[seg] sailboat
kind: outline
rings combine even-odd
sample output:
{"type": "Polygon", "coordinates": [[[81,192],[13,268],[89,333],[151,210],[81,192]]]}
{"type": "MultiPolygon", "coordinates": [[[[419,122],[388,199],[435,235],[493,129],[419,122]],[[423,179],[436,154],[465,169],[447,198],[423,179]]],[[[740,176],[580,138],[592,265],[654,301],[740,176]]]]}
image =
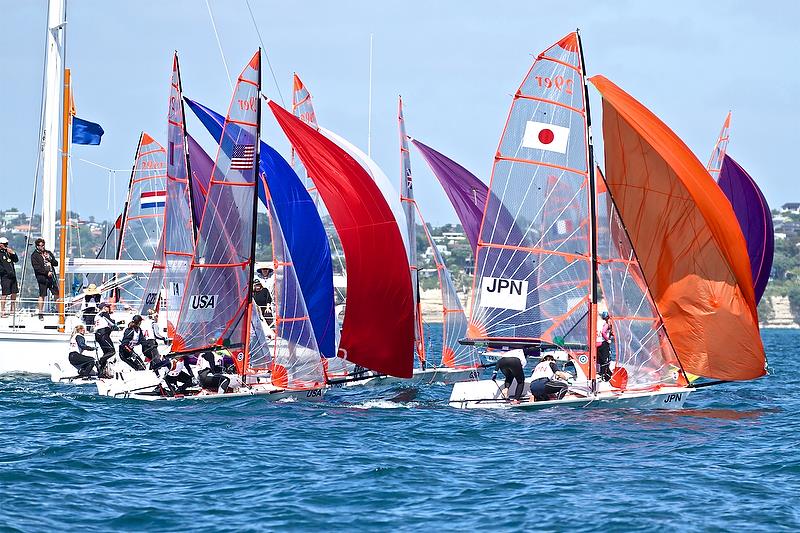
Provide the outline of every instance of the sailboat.
{"type": "Polygon", "coordinates": [[[733,212],[703,166],[680,139],[650,111],[602,75],[590,80],[602,95],[606,177],[596,172],[582,47],[578,33],[574,31],[538,55],[515,95],[496,155],[478,242],[469,329],[466,342],[490,346],[529,348],[545,353],[554,348],[566,351],[574,373],[569,392],[563,399],[509,401],[495,380],[459,383],[454,386],[449,405],[460,408],[510,408],[539,409],[554,406],[601,406],[679,409],[699,386],[690,385],[686,373],[716,380],[748,380],[766,374],[746,246],[733,212]],[[598,380],[596,335],[599,309],[608,309],[614,321],[616,365],[610,382],[598,380]],[[511,214],[513,227],[505,219],[511,214]]]}
{"type": "MultiPolygon", "coordinates": [[[[293,264],[277,225],[272,227],[274,256],[277,273],[276,290],[281,315],[276,324],[274,339],[270,341],[252,299],[253,263],[259,158],[260,102],[260,49],[252,58],[239,77],[224,125],[183,293],[170,358],[181,357],[208,351],[224,351],[231,359],[237,373],[231,376],[231,389],[225,394],[207,394],[203,391],[184,397],[193,399],[262,395],[274,400],[285,398],[320,400],[325,387],[321,359],[305,305],[294,271],[293,264]]],[[[177,396],[164,395],[163,387],[152,382],[143,384],[144,378],[125,384],[123,379],[99,381],[97,386],[100,394],[147,400],[173,399],[177,396]]]]}
{"type": "Polygon", "coordinates": [[[404,118],[402,98],[398,99],[398,125],[400,145],[400,196],[407,226],[408,257],[414,302],[415,334],[415,351],[419,366],[414,369],[412,383],[443,383],[448,384],[460,381],[477,379],[479,374],[480,359],[474,346],[459,345],[458,340],[466,335],[467,327],[467,320],[449,272],[414,197],[413,186],[413,177],[409,147],[404,118]],[[426,350],[425,335],[419,291],[419,269],[416,242],[416,220],[418,216],[433,256],[442,299],[442,351],[438,366],[432,363],[426,350]]]}
{"type": "Polygon", "coordinates": [[[772,267],[774,252],[774,231],[770,209],[765,197],[753,178],[726,152],[730,137],[731,112],[729,112],[724,122],[722,129],[707,166],[708,171],[715,179],[732,206],[746,241],[748,254],[750,261],[756,303],[760,302],[767,285],[772,267]]]}

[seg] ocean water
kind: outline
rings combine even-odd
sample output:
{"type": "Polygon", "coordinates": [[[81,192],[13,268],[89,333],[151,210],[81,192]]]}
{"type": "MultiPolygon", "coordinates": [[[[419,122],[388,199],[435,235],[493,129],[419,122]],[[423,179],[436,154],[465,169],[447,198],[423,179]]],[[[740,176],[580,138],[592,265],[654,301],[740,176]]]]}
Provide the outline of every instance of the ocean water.
{"type": "Polygon", "coordinates": [[[800,332],[764,331],[764,340],[773,374],[757,381],[709,387],[693,394],[682,411],[666,412],[588,409],[554,409],[536,412],[460,411],[447,407],[448,387],[367,389],[331,392],[323,404],[268,403],[257,398],[215,402],[142,402],[95,397],[92,389],[51,384],[46,377],[0,376],[0,529],[27,531],[422,531],[701,531],[800,531],[800,406],[796,365],[800,332]]]}

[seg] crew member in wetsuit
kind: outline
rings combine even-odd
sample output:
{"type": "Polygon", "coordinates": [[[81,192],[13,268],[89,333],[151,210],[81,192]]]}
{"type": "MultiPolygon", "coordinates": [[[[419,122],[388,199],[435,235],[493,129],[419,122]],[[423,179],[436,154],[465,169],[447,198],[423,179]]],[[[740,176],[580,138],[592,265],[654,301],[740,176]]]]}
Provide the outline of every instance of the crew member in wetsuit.
{"type": "Polygon", "coordinates": [[[103,303],[99,305],[100,312],[94,316],[94,323],[95,339],[102,350],[104,356],[110,354],[114,354],[115,350],[111,338],[111,332],[117,328],[116,323],[110,313],[110,304],[103,303]]]}
{"type": "Polygon", "coordinates": [[[192,385],[194,377],[190,365],[186,364],[185,357],[181,356],[173,358],[166,362],[169,369],[164,377],[164,381],[167,385],[173,396],[176,394],[185,394],[187,388],[192,385]]]}
{"type": "Polygon", "coordinates": [[[224,393],[227,389],[230,383],[230,378],[222,374],[223,370],[223,355],[217,352],[204,352],[198,359],[197,363],[199,383],[203,389],[211,390],[215,390],[220,394],[224,393]]]}
{"type": "Polygon", "coordinates": [[[494,379],[498,370],[502,372],[505,377],[503,392],[505,397],[518,401],[521,397],[524,391],[524,387],[525,377],[523,369],[527,362],[525,354],[522,349],[515,349],[506,352],[497,362],[493,378],[494,379]],[[515,391],[512,398],[510,387],[515,379],[516,383],[515,391]]]}
{"type": "Polygon", "coordinates": [[[596,342],[597,352],[597,362],[599,366],[599,377],[606,381],[610,381],[612,374],[610,369],[611,339],[614,337],[613,330],[609,314],[606,310],[599,314],[602,321],[598,321],[597,328],[596,342]]]}
{"type": "Polygon", "coordinates": [[[95,358],[84,354],[85,351],[94,351],[97,349],[87,345],[84,337],[86,330],[85,325],[78,325],[74,328],[70,343],[69,361],[78,371],[78,377],[87,378],[93,375],[93,371],[95,367],[96,362],[95,358]]]}
{"type": "Polygon", "coordinates": [[[564,382],[556,380],[561,379],[565,380],[569,377],[567,373],[558,370],[555,359],[552,355],[547,354],[543,356],[533,371],[530,386],[531,395],[535,401],[545,401],[551,399],[562,399],[568,389],[568,385],[564,382]]]}
{"type": "Polygon", "coordinates": [[[121,359],[135,370],[145,370],[146,368],[144,364],[134,350],[134,347],[141,344],[144,339],[144,334],[141,328],[141,324],[143,319],[140,315],[135,315],[124,332],[119,349],[119,355],[121,359]]]}

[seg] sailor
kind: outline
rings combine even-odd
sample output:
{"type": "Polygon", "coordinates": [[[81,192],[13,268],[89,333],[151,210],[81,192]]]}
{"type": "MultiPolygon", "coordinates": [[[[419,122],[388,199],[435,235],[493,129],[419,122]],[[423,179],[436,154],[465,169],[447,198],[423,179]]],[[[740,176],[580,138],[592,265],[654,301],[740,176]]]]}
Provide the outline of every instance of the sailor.
{"type": "Polygon", "coordinates": [[[599,314],[602,321],[598,321],[597,328],[596,342],[597,352],[597,362],[599,366],[599,376],[602,380],[607,381],[611,380],[612,373],[610,369],[610,347],[611,340],[614,336],[610,316],[607,311],[603,311],[599,314]]]}
{"type": "Polygon", "coordinates": [[[39,237],[35,241],[35,249],[31,256],[31,264],[34,270],[38,285],[38,311],[40,320],[44,320],[43,313],[44,300],[49,291],[56,300],[59,296],[58,277],[53,267],[59,265],[53,253],[45,248],[45,240],[39,237]]]}
{"type": "Polygon", "coordinates": [[[565,382],[557,380],[567,380],[570,376],[566,373],[558,370],[554,357],[550,354],[545,354],[534,369],[531,378],[530,389],[531,395],[535,401],[543,401],[551,399],[562,399],[568,390],[568,386],[565,382]]]}
{"type": "Polygon", "coordinates": [[[13,316],[15,312],[16,299],[19,291],[14,263],[19,261],[18,255],[8,244],[8,239],[5,237],[0,237],[0,284],[1,288],[0,303],[0,317],[6,317],[6,300],[10,298],[10,311],[13,316]]]}
{"type": "Polygon", "coordinates": [[[103,356],[114,355],[115,351],[111,337],[111,332],[119,329],[110,312],[110,304],[105,302],[99,305],[100,312],[94,317],[95,340],[102,350],[103,356]]]}
{"type": "Polygon", "coordinates": [[[178,356],[168,360],[168,371],[164,377],[164,381],[173,395],[180,394],[185,394],[187,388],[192,385],[194,378],[190,365],[187,364],[184,356],[178,356]]]}
{"type": "Polygon", "coordinates": [[[505,352],[503,356],[498,359],[493,376],[493,380],[498,370],[502,372],[505,377],[503,392],[504,397],[511,398],[509,388],[514,380],[516,380],[516,385],[512,400],[519,401],[524,391],[524,385],[525,377],[523,368],[525,367],[527,360],[523,349],[514,349],[505,352]]]}
{"type": "Polygon", "coordinates": [[[93,282],[84,290],[84,305],[82,317],[85,325],[92,327],[94,326],[95,315],[97,314],[97,307],[100,303],[101,297],[101,292],[93,282]]]}
{"type": "Polygon", "coordinates": [[[70,341],[69,361],[78,371],[78,377],[87,378],[91,376],[95,367],[96,362],[95,358],[84,354],[84,352],[89,351],[95,352],[96,348],[87,345],[85,339],[86,328],[83,324],[79,324],[74,329],[70,341]]]}
{"type": "Polygon", "coordinates": [[[119,352],[120,359],[121,359],[135,370],[145,370],[146,368],[144,364],[134,350],[135,347],[141,344],[144,339],[144,334],[141,328],[141,324],[143,319],[140,315],[135,315],[123,333],[122,339],[120,343],[119,352]]]}
{"type": "Polygon", "coordinates": [[[224,393],[227,389],[230,383],[230,379],[222,373],[224,360],[223,354],[218,351],[212,352],[203,352],[197,360],[198,378],[201,387],[208,390],[215,390],[220,394],[224,393]]]}
{"type": "Polygon", "coordinates": [[[158,317],[153,309],[149,309],[147,313],[147,318],[143,319],[141,326],[144,338],[141,343],[142,349],[142,353],[145,359],[145,362],[150,364],[150,368],[154,369],[164,365],[160,364],[162,359],[158,349],[159,339],[166,345],[166,340],[160,330],[158,323],[158,317]]]}
{"type": "Polygon", "coordinates": [[[273,320],[272,307],[272,297],[270,292],[264,288],[262,282],[258,279],[256,279],[253,284],[253,299],[260,311],[262,315],[271,326],[273,320]]]}

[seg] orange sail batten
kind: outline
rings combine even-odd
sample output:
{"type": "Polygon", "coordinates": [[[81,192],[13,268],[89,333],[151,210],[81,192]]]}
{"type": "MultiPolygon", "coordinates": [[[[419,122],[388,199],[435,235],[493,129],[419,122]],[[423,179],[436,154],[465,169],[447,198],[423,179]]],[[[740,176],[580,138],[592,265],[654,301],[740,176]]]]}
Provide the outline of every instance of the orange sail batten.
{"type": "Polygon", "coordinates": [[[594,76],[590,80],[603,96],[603,129],[606,157],[606,182],[627,229],[649,287],[681,364],[687,372],[710,378],[729,380],[753,379],[765,374],[765,356],[759,333],[755,300],[745,241],[732,208],[703,165],[680,139],[663,122],[636,100],[603,76],[594,76]]]}

